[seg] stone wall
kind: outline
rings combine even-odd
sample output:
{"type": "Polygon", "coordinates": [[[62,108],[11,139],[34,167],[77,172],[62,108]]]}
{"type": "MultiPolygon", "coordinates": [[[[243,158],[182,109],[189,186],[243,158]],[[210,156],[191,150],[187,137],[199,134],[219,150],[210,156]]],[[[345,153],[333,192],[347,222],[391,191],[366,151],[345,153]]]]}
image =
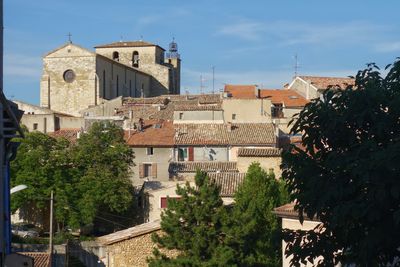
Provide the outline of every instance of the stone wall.
{"type": "MultiPolygon", "coordinates": [[[[147,258],[152,256],[152,252],[156,245],[152,241],[150,236],[154,233],[159,233],[162,231],[159,230],[152,233],[149,233],[119,242],[107,246],[107,251],[108,257],[107,262],[109,267],[144,267],[148,266],[147,262],[147,258]]],[[[164,253],[169,257],[175,257],[178,255],[178,251],[170,251],[160,250],[164,253]]]]}
{"type": "Polygon", "coordinates": [[[43,58],[43,73],[41,81],[41,89],[40,106],[48,108],[63,113],[75,115],[79,115],[78,111],[96,103],[95,77],[94,72],[95,72],[96,56],[91,52],[72,44],[69,44],[49,54],[43,58]],[[68,70],[72,70],[75,74],[75,78],[68,82],[64,81],[64,73],[68,70]]]}

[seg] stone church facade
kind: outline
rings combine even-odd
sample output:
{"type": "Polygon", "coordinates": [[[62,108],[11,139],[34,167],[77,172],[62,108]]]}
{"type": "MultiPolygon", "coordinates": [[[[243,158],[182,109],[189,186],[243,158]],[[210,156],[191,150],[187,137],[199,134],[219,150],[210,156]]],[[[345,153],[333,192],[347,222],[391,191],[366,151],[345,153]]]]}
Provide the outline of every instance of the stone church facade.
{"type": "Polygon", "coordinates": [[[134,42],[118,42],[106,45],[97,46],[95,53],[70,42],[46,54],[43,59],[43,72],[40,84],[40,106],[62,113],[78,116],[81,110],[101,104],[106,100],[113,99],[120,96],[145,97],[180,93],[180,59],[177,53],[169,53],[166,58],[164,54],[165,50],[157,45],[141,41],[134,42]]]}

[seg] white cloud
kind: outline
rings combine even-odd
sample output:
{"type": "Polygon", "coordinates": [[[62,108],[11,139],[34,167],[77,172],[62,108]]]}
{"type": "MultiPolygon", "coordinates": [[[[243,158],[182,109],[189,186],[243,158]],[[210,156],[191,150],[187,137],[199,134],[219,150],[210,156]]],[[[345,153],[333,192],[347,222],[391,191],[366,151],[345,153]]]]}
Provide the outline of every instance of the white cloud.
{"type": "Polygon", "coordinates": [[[379,38],[379,34],[388,29],[382,26],[361,21],[354,21],[345,23],[325,24],[321,24],[301,23],[293,21],[283,21],[261,22],[247,21],[236,22],[223,26],[217,30],[217,34],[224,35],[233,36],[241,39],[255,41],[259,40],[268,41],[269,39],[281,45],[314,44],[336,45],[341,42],[346,44],[351,43],[358,43],[370,40],[374,40],[379,38]]]}
{"type": "Polygon", "coordinates": [[[234,37],[238,37],[242,39],[249,40],[259,40],[264,31],[263,26],[263,24],[255,22],[243,21],[241,22],[237,22],[230,25],[226,25],[220,28],[218,32],[218,34],[234,36],[234,37]]]}
{"type": "Polygon", "coordinates": [[[26,55],[20,54],[4,54],[4,76],[11,76],[15,77],[24,78],[28,80],[39,80],[41,73],[42,66],[41,65],[41,57],[34,57],[26,55]]]}
{"type": "Polygon", "coordinates": [[[396,41],[398,42],[390,42],[380,43],[375,46],[376,51],[381,52],[396,52],[400,51],[400,41],[396,41]]]}

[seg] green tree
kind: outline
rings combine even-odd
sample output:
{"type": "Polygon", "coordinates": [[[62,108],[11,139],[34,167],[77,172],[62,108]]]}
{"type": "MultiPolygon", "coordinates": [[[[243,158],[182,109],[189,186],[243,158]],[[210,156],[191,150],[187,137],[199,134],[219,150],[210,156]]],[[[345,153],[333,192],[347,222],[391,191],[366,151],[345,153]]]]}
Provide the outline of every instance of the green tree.
{"type": "Polygon", "coordinates": [[[71,143],[62,138],[56,139],[38,132],[27,133],[25,138],[21,140],[21,145],[18,151],[16,159],[11,164],[11,179],[12,185],[25,184],[29,187],[22,192],[12,196],[12,209],[23,208],[25,215],[33,221],[42,221],[38,216],[43,215],[48,208],[48,200],[52,189],[55,193],[55,217],[61,228],[66,225],[77,227],[92,223],[96,217],[103,212],[120,213],[131,207],[133,200],[132,187],[128,178],[129,166],[132,162],[133,156],[131,150],[125,143],[123,139],[123,130],[114,125],[108,123],[104,124],[95,123],[87,133],[83,133],[76,143],[71,143]]]}
{"type": "Polygon", "coordinates": [[[260,163],[254,163],[249,166],[244,182],[239,188],[235,195],[235,203],[232,210],[232,215],[228,217],[230,222],[227,225],[227,238],[226,243],[230,248],[238,267],[239,266],[280,266],[281,252],[280,229],[277,217],[272,213],[274,208],[279,206],[287,202],[288,198],[281,183],[275,179],[273,173],[268,173],[260,167],[260,163]]]}
{"type": "Polygon", "coordinates": [[[181,198],[178,200],[168,199],[168,208],[161,214],[161,228],[164,234],[160,235],[157,234],[153,236],[153,240],[159,247],[171,250],[177,250],[180,254],[175,258],[169,258],[156,249],[153,258],[149,259],[149,266],[155,267],[158,266],[230,266],[228,265],[219,265],[217,261],[224,261],[215,257],[217,251],[218,251],[223,239],[222,224],[222,218],[225,211],[220,195],[220,189],[216,184],[210,181],[206,173],[198,171],[195,177],[195,187],[190,186],[188,182],[183,188],[178,185],[176,192],[181,198]]]}
{"type": "Polygon", "coordinates": [[[400,171],[399,166],[400,152],[400,63],[397,59],[394,64],[387,67],[387,75],[383,78],[375,64],[369,64],[367,69],[359,71],[355,79],[355,88],[349,87],[344,90],[336,90],[332,88],[324,93],[321,99],[315,99],[302,110],[292,128],[292,133],[302,133],[302,149],[294,146],[282,157],[286,168],[283,174],[291,193],[291,199],[296,200],[301,222],[305,216],[312,218],[316,217],[323,223],[311,231],[287,231],[285,239],[288,243],[285,254],[294,256],[291,262],[296,265],[300,262],[311,261],[321,255],[318,266],[332,266],[339,261],[343,263],[354,263],[358,266],[377,266],[391,262],[400,255],[400,171]]]}

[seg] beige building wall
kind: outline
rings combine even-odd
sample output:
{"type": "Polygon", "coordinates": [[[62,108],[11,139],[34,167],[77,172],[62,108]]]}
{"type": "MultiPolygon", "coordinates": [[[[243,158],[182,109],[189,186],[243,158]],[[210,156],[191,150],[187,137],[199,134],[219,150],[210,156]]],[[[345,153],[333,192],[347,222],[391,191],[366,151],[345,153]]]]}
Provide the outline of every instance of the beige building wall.
{"type": "Polygon", "coordinates": [[[312,86],[310,81],[305,81],[298,77],[296,77],[294,81],[290,84],[289,89],[295,90],[297,92],[302,96],[307,99],[311,99],[319,97],[319,94],[317,90],[314,86],[312,86]]]}
{"type": "Polygon", "coordinates": [[[151,93],[145,96],[154,96],[162,94],[168,94],[170,91],[170,71],[171,67],[164,64],[164,50],[157,46],[147,46],[145,47],[124,47],[102,48],[96,48],[96,53],[103,55],[111,59],[113,58],[113,53],[118,51],[119,55],[119,62],[129,66],[133,66],[133,52],[138,52],[139,54],[138,68],[139,70],[149,74],[155,78],[151,82],[151,93]]]}
{"type": "Polygon", "coordinates": [[[271,122],[271,101],[267,99],[233,99],[225,98],[222,103],[222,107],[224,111],[224,121],[226,122],[239,123],[244,122],[248,123],[271,122]]]}
{"type": "Polygon", "coordinates": [[[76,117],[60,116],[59,118],[58,116],[59,124],[59,128],[62,129],[67,129],[76,128],[76,129],[84,127],[85,122],[84,118],[80,117],[76,117]]]}
{"type": "Polygon", "coordinates": [[[36,131],[38,131],[44,133],[53,132],[59,128],[56,124],[55,119],[56,119],[54,114],[37,114],[33,115],[29,114],[24,114],[21,119],[20,123],[28,128],[29,132],[36,131]]]}
{"type": "Polygon", "coordinates": [[[169,163],[173,157],[173,147],[153,147],[153,155],[147,155],[147,147],[132,147],[134,154],[134,160],[135,166],[131,167],[132,173],[131,180],[134,185],[144,184],[143,182],[148,180],[155,181],[169,181],[169,171],[168,173],[169,163]],[[157,164],[157,175],[155,178],[154,176],[142,178],[139,177],[139,169],[141,164],[157,164]]]}
{"type": "Polygon", "coordinates": [[[221,110],[205,110],[207,111],[201,110],[203,111],[196,110],[194,111],[174,111],[173,119],[174,123],[223,123],[224,121],[223,111],[221,110]]]}
{"type": "MultiPolygon", "coordinates": [[[[99,98],[110,100],[119,96],[124,96],[141,97],[143,92],[144,96],[149,96],[152,94],[151,90],[151,76],[145,73],[136,70],[119,62],[103,56],[97,56],[96,61],[96,70],[99,87],[99,93],[98,91],[99,98]]],[[[97,104],[103,103],[100,99],[97,104]]]]}
{"type": "Polygon", "coordinates": [[[237,157],[237,165],[239,172],[243,172],[246,173],[249,166],[254,162],[258,162],[263,169],[268,173],[271,169],[274,173],[276,179],[280,179],[282,176],[282,171],[280,167],[280,166],[282,162],[282,158],[280,157],[237,157]]]}
{"type": "MultiPolygon", "coordinates": [[[[147,258],[152,256],[152,253],[156,245],[152,242],[151,237],[153,233],[161,233],[161,230],[160,230],[144,234],[136,237],[127,239],[107,246],[107,252],[106,267],[144,267],[148,266],[147,262],[147,258]]],[[[169,257],[176,257],[179,253],[176,251],[172,251],[161,249],[161,252],[165,254],[169,257]]]]}
{"type": "Polygon", "coordinates": [[[96,83],[95,74],[96,55],[87,50],[72,44],[67,44],[59,49],[51,52],[43,58],[43,72],[40,85],[41,94],[40,99],[40,106],[51,109],[58,112],[70,114],[78,116],[78,111],[96,104],[96,92],[95,87],[96,83]],[[71,70],[75,73],[75,77],[71,83],[64,80],[64,74],[67,70],[71,70]]]}

